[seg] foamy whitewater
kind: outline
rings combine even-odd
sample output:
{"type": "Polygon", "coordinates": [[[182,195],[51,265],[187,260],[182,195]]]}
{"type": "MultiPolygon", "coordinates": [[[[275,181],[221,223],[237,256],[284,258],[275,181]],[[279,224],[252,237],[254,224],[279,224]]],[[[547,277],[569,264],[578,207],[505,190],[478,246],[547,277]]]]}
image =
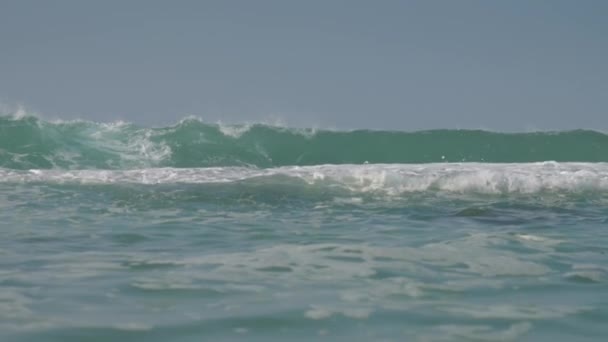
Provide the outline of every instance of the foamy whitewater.
{"type": "Polygon", "coordinates": [[[460,130],[439,130],[418,132],[309,130],[263,125],[216,125],[189,117],[169,127],[147,128],[128,123],[52,122],[28,115],[0,116],[0,289],[0,341],[310,341],[605,341],[608,331],[608,135],[584,130],[561,132],[512,133],[460,130]]]}

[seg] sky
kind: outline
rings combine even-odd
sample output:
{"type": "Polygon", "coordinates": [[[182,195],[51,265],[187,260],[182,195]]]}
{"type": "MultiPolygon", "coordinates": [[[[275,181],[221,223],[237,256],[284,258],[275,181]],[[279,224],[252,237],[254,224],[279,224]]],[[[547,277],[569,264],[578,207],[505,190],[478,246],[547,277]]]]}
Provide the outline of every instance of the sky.
{"type": "Polygon", "coordinates": [[[479,0],[368,1],[350,0],[270,0],[167,1],[145,0],[53,0],[4,0],[0,2],[0,104],[5,108],[23,107],[44,117],[101,121],[125,120],[148,126],[171,124],[190,114],[211,122],[242,123],[261,122],[332,129],[375,129],[412,130],[449,128],[509,131],[554,130],[585,128],[608,131],[608,1],[517,0],[505,1],[479,0]]]}

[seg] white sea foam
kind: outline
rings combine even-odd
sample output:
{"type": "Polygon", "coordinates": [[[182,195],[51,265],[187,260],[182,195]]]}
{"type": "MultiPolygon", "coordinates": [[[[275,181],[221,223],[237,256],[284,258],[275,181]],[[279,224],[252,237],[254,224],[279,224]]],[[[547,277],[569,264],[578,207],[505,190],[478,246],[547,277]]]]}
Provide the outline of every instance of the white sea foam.
{"type": "Polygon", "coordinates": [[[227,136],[234,138],[239,138],[242,134],[246,133],[250,129],[252,125],[250,124],[235,125],[225,124],[221,122],[217,123],[219,129],[221,133],[227,136]]]}
{"type": "MultiPolygon", "coordinates": [[[[457,164],[439,163],[437,164],[385,164],[294,166],[264,169],[241,167],[181,168],[156,168],[125,170],[26,170],[0,169],[0,182],[34,182],[96,184],[166,184],[177,183],[190,184],[213,183],[226,183],[253,180],[267,184],[273,184],[273,177],[290,177],[310,185],[336,187],[357,192],[378,192],[391,195],[432,190],[460,193],[505,194],[512,193],[531,194],[545,191],[556,192],[608,191],[608,163],[537,163],[503,164],[467,163],[457,164]]],[[[170,152],[165,149],[147,151],[145,145],[141,145],[141,152],[157,159],[170,152]]]]}
{"type": "MultiPolygon", "coordinates": [[[[244,279],[259,281],[262,286],[272,273],[272,283],[278,281],[286,287],[311,283],[349,283],[366,279],[366,284],[375,283],[362,292],[354,287],[339,295],[346,307],[330,311],[337,312],[347,307],[354,310],[345,315],[364,316],[361,306],[353,306],[361,303],[382,302],[394,296],[417,298],[423,297],[429,291],[443,291],[456,292],[480,288],[499,288],[503,285],[495,276],[535,277],[551,274],[552,270],[542,264],[543,257],[522,259],[517,253],[497,250],[493,244],[506,241],[486,235],[480,236],[470,236],[441,243],[431,243],[418,248],[406,247],[381,247],[362,244],[324,244],[302,245],[281,244],[248,252],[223,253],[172,259],[149,256],[144,260],[132,260],[136,263],[173,265],[171,273],[154,277],[137,278],[132,286],[152,290],[188,286],[207,286],[209,280],[238,284],[244,279]],[[418,280],[402,277],[392,277],[388,279],[376,278],[380,270],[389,270],[395,273],[409,273],[430,278],[438,278],[440,273],[444,280],[433,283],[425,283],[418,280]],[[481,277],[480,281],[468,282],[462,279],[463,272],[481,277]]],[[[327,310],[317,310],[320,306],[315,306],[309,316],[317,317],[327,310]]]]}
{"type": "Polygon", "coordinates": [[[169,157],[172,153],[171,148],[164,142],[152,142],[151,138],[153,137],[154,131],[147,129],[139,129],[127,135],[120,135],[122,132],[130,128],[132,124],[122,121],[100,124],[98,128],[91,132],[90,136],[97,146],[94,146],[104,151],[110,151],[117,154],[122,161],[126,161],[136,165],[140,165],[143,160],[147,166],[153,166],[169,157]],[[129,137],[123,140],[123,136],[129,137]]]}
{"type": "Polygon", "coordinates": [[[478,319],[488,319],[533,320],[554,319],[576,314],[591,309],[588,307],[566,306],[547,306],[541,307],[530,304],[521,304],[517,305],[505,304],[500,305],[489,306],[483,305],[462,305],[444,308],[445,311],[460,316],[467,316],[478,319]]]}
{"type": "Polygon", "coordinates": [[[15,120],[19,120],[29,116],[35,117],[39,117],[38,113],[34,112],[30,109],[25,108],[23,105],[12,106],[4,103],[0,103],[0,116],[1,116],[15,120]]]}
{"type": "Polygon", "coordinates": [[[366,308],[353,308],[333,309],[327,308],[323,306],[312,305],[311,309],[307,310],[304,314],[305,317],[313,320],[319,320],[329,318],[336,314],[341,314],[346,317],[354,319],[367,319],[372,314],[373,310],[366,308]]]}

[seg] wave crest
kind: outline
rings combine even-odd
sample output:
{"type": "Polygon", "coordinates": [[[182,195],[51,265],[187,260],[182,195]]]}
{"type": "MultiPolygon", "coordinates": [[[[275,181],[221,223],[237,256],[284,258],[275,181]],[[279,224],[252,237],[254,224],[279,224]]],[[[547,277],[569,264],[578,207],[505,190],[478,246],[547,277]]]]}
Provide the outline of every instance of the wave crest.
{"type": "Polygon", "coordinates": [[[266,168],[295,165],[390,163],[477,162],[506,163],[551,161],[566,162],[608,162],[608,135],[592,131],[541,132],[533,133],[500,133],[472,130],[440,130],[412,132],[356,130],[352,131],[336,131],[286,128],[260,124],[238,125],[209,124],[194,118],[187,118],[170,127],[146,128],[123,122],[99,123],[85,121],[49,122],[33,116],[2,116],[0,120],[0,167],[12,169],[131,169],[159,167],[189,168],[200,167],[251,166],[266,168]]]}

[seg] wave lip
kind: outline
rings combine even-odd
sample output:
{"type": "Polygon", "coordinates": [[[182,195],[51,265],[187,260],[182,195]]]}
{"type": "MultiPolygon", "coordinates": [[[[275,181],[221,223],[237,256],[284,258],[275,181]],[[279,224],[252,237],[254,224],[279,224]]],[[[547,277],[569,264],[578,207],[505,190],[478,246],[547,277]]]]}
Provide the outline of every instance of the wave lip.
{"type": "Polygon", "coordinates": [[[560,162],[608,162],[608,135],[599,132],[579,130],[562,132],[500,133],[475,130],[439,130],[412,132],[360,130],[348,131],[310,130],[270,126],[261,124],[243,125],[226,125],[208,124],[194,118],[187,118],[170,127],[146,128],[127,123],[97,123],[85,121],[50,122],[31,116],[8,117],[0,115],[0,167],[19,170],[36,169],[101,169],[112,170],[169,167],[186,168],[240,166],[271,168],[286,166],[305,166],[329,164],[409,164],[450,162],[513,163],[542,162],[550,160],[560,162]]]}
{"type": "Polygon", "coordinates": [[[163,184],[216,184],[260,186],[274,187],[288,185],[297,187],[365,193],[396,195],[418,192],[436,191],[456,193],[503,194],[561,193],[608,192],[608,163],[566,163],[545,162],[539,163],[490,164],[486,163],[475,163],[393,164],[339,165],[295,166],[263,169],[246,167],[176,168],[157,168],[130,170],[23,170],[0,169],[0,183],[100,184],[140,184],[144,185],[163,184]]]}

